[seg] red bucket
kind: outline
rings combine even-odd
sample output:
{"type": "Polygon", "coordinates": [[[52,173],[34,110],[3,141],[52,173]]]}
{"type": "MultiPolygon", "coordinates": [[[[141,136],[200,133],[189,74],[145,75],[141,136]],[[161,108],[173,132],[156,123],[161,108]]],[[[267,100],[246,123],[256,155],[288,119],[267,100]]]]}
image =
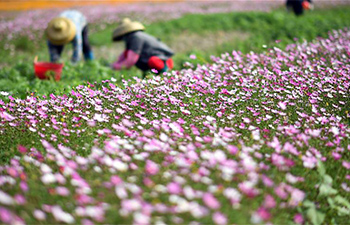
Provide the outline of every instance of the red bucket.
{"type": "Polygon", "coordinates": [[[34,69],[36,77],[37,77],[40,79],[50,79],[50,77],[52,77],[57,81],[59,81],[61,77],[61,73],[63,68],[63,64],[61,63],[40,62],[34,62],[34,69]]]}

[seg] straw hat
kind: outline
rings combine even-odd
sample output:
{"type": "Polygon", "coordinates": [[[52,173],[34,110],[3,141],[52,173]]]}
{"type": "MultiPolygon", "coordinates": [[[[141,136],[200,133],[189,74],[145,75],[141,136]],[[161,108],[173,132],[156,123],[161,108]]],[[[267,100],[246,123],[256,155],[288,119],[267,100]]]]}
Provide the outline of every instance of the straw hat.
{"type": "Polygon", "coordinates": [[[117,28],[117,29],[114,30],[113,35],[113,41],[120,41],[122,38],[122,36],[131,32],[141,30],[145,30],[145,28],[141,23],[136,21],[132,21],[128,18],[124,18],[126,19],[123,19],[117,28]]]}
{"type": "Polygon", "coordinates": [[[76,33],[76,27],[74,23],[69,19],[61,17],[56,17],[49,22],[47,27],[46,30],[46,34],[50,42],[57,45],[61,45],[66,44],[73,40],[76,33]]]}

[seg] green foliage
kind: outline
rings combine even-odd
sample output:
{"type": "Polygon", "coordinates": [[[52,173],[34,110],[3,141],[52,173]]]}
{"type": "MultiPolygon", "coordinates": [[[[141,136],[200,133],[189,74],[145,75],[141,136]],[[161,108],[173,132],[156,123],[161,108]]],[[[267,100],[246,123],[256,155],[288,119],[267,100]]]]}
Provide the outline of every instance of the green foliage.
{"type": "MultiPolygon", "coordinates": [[[[62,72],[60,81],[55,81],[54,79],[44,80],[37,79],[34,72],[33,63],[20,63],[11,68],[6,68],[0,69],[0,90],[7,92],[12,96],[17,97],[24,98],[28,95],[34,94],[38,96],[47,95],[50,93],[59,94],[64,94],[70,91],[74,87],[89,82],[89,83],[100,82],[104,80],[115,78],[117,83],[121,84],[122,79],[129,79],[134,75],[141,77],[141,73],[135,69],[130,71],[112,71],[109,67],[105,66],[103,61],[97,61],[91,61],[91,62],[75,64],[67,63],[65,64],[62,72]]],[[[6,99],[8,97],[0,95],[0,98],[6,99]]]]}
{"type": "Polygon", "coordinates": [[[350,216],[350,202],[345,198],[339,194],[337,190],[332,187],[333,181],[332,177],[326,173],[326,169],[320,160],[317,167],[318,175],[320,181],[317,186],[318,186],[318,193],[317,200],[319,201],[318,207],[313,201],[305,200],[302,207],[306,208],[306,215],[311,224],[316,225],[324,224],[325,219],[331,220],[332,224],[336,224],[335,220],[331,218],[326,218],[325,212],[332,212],[326,215],[332,215],[332,213],[336,213],[338,217],[350,216]]]}

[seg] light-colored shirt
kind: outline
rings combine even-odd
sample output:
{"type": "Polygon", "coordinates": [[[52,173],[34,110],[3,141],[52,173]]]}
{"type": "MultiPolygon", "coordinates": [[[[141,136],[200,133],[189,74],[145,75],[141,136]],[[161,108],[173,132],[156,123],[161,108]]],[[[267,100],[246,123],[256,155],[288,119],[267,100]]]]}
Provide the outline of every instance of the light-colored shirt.
{"type": "MultiPolygon", "coordinates": [[[[76,10],[67,10],[62,12],[58,17],[62,17],[70,19],[74,24],[76,28],[76,34],[74,38],[71,43],[73,44],[73,50],[72,61],[78,61],[81,59],[82,49],[82,32],[87,23],[86,17],[80,12],[76,10]]],[[[60,57],[52,54],[57,54],[57,52],[55,51],[50,51],[51,57],[51,59],[55,59],[60,57]]],[[[55,46],[49,44],[49,48],[51,46],[55,46]]]]}

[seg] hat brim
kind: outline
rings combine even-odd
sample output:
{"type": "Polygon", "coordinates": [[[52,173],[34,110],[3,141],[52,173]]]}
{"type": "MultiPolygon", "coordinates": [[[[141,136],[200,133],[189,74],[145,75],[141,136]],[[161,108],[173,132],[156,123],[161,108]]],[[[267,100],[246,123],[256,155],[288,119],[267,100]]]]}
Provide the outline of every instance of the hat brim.
{"type": "Polygon", "coordinates": [[[68,18],[58,17],[53,19],[49,22],[49,23],[45,31],[46,35],[48,39],[52,44],[59,45],[63,45],[68,43],[72,41],[74,38],[76,34],[76,27],[74,23],[70,20],[68,18]],[[65,23],[66,27],[64,30],[55,30],[53,25],[57,20],[63,21],[61,22],[65,23]]]}
{"type": "Polygon", "coordinates": [[[131,31],[121,35],[116,36],[112,38],[112,41],[117,42],[117,41],[121,41],[125,35],[138,31],[142,31],[145,29],[141,29],[137,30],[131,31]]]}
{"type": "Polygon", "coordinates": [[[131,23],[122,24],[116,29],[114,31],[112,36],[112,40],[114,41],[118,41],[122,40],[123,36],[132,32],[138,31],[142,31],[146,29],[145,28],[141,23],[137,22],[129,22],[131,23]]]}

